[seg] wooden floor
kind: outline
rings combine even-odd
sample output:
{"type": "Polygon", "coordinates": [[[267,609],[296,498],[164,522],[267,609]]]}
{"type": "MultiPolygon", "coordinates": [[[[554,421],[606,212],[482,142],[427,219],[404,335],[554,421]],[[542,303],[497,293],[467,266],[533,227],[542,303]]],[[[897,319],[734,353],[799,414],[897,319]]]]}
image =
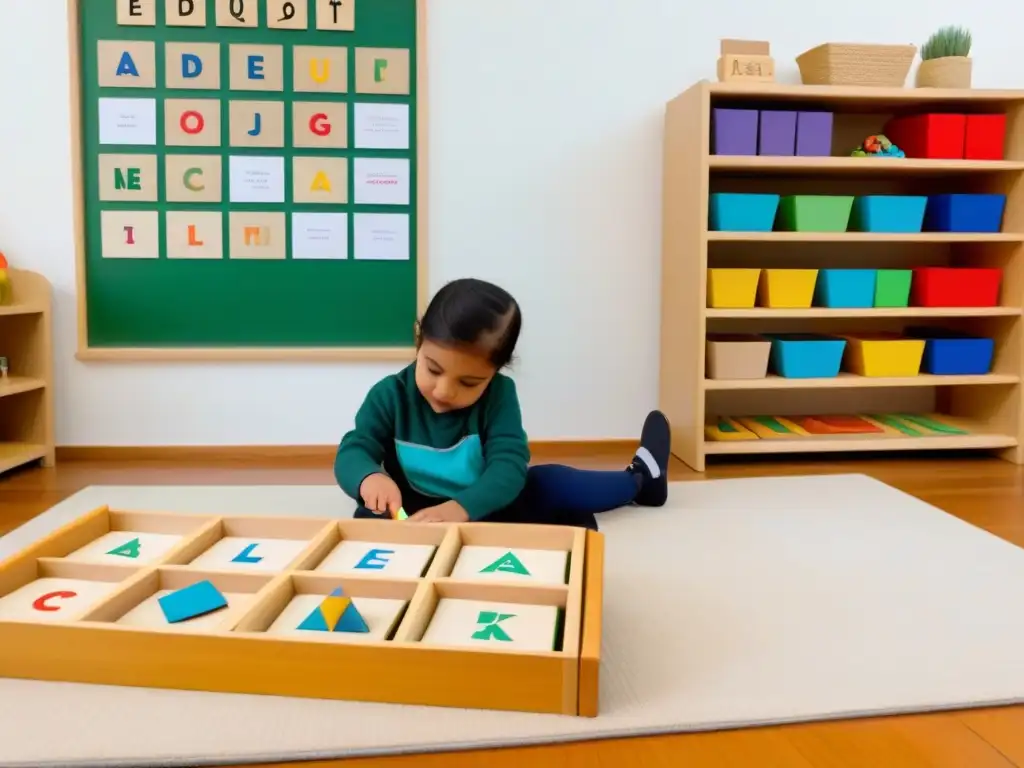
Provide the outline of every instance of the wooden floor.
{"type": "MultiPolygon", "coordinates": [[[[1024,707],[1006,708],[741,730],[692,735],[640,738],[534,748],[295,764],[308,768],[517,768],[522,765],[586,768],[675,767],[706,768],[1005,768],[1024,765],[1024,707]]],[[[763,462],[713,467],[700,476],[679,465],[672,468],[672,480],[692,480],[761,475],[857,472],[871,475],[1020,546],[1024,544],[1024,473],[1020,467],[988,458],[904,458],[867,461],[830,457],[801,463],[763,462]]],[[[123,462],[61,462],[55,470],[29,469],[0,479],[0,535],[90,484],[311,484],[332,482],[329,460],[313,459],[286,461],[278,457],[252,458],[187,465],[178,461],[123,462]]],[[[627,457],[621,450],[595,449],[577,453],[542,453],[534,457],[540,461],[555,460],[587,468],[619,468],[627,457]]]]}

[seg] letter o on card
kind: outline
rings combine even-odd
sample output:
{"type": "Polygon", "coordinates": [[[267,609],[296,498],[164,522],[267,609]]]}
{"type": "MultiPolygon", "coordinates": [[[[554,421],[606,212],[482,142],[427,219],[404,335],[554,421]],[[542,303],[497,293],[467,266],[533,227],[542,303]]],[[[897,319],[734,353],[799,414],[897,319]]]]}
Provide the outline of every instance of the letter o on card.
{"type": "Polygon", "coordinates": [[[200,112],[190,110],[183,113],[179,121],[179,125],[184,132],[191,135],[200,134],[205,126],[205,120],[200,112]]]}

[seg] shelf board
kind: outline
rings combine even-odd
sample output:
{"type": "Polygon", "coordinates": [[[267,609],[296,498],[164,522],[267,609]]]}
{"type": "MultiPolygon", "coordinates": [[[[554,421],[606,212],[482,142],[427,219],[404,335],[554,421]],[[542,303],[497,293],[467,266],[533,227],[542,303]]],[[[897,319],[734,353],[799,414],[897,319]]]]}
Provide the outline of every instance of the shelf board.
{"type": "Polygon", "coordinates": [[[711,82],[706,81],[711,98],[733,97],[761,100],[797,101],[840,104],[847,106],[858,104],[877,110],[889,110],[900,105],[912,106],[933,103],[972,103],[991,106],[1024,101],[1024,91],[1018,90],[984,89],[960,89],[844,86],[762,83],[711,82]]]}
{"type": "Polygon", "coordinates": [[[0,398],[11,395],[18,394],[35,390],[45,388],[46,384],[45,380],[36,378],[15,376],[9,376],[6,380],[0,379],[0,398]]]}
{"type": "Polygon", "coordinates": [[[969,419],[943,416],[943,420],[953,425],[969,430],[972,434],[962,435],[916,437],[864,435],[846,435],[726,441],[703,441],[704,453],[708,455],[844,452],[981,449],[1007,448],[1017,446],[1018,442],[1014,436],[987,431],[983,425],[969,419]]]}
{"type": "Polygon", "coordinates": [[[888,388],[981,385],[1012,385],[1020,382],[1020,376],[1007,374],[967,375],[937,375],[923,374],[912,377],[867,377],[842,372],[838,377],[802,379],[786,378],[773,375],[758,379],[704,379],[704,390],[729,391],[794,389],[888,388]]]}
{"type": "Polygon", "coordinates": [[[1018,307],[923,307],[848,309],[815,308],[806,309],[779,309],[763,308],[741,309],[725,309],[711,308],[705,309],[705,314],[708,319],[761,319],[888,318],[923,318],[1021,316],[1022,310],[1018,307]]]}
{"type": "Polygon", "coordinates": [[[755,171],[759,173],[797,173],[810,175],[843,174],[910,175],[926,175],[960,173],[1000,172],[1024,172],[1024,162],[1017,161],[899,158],[875,158],[840,156],[744,156],[708,155],[709,168],[713,171],[755,171]]]}
{"type": "Polygon", "coordinates": [[[10,305],[0,305],[0,316],[9,315],[41,314],[46,310],[42,305],[26,304],[12,304],[10,305]]]}
{"type": "Polygon", "coordinates": [[[835,232],[797,232],[781,231],[759,232],[721,231],[707,231],[708,242],[739,242],[818,243],[822,242],[845,243],[979,243],[1017,243],[1024,242],[1024,232],[978,233],[943,232],[911,233],[835,232]]]}
{"type": "Polygon", "coordinates": [[[44,458],[47,452],[46,446],[40,444],[11,442],[9,443],[0,443],[0,472],[4,472],[27,463],[44,458]]]}

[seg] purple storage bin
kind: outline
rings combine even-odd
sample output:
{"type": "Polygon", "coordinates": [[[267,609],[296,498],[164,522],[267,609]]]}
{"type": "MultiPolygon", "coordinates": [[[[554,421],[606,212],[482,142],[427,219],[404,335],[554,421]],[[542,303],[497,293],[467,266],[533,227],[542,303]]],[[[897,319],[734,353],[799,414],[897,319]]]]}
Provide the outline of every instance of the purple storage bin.
{"type": "Polygon", "coordinates": [[[796,155],[801,156],[832,156],[833,113],[828,112],[799,112],[797,118],[796,155]]]}
{"type": "Polygon", "coordinates": [[[763,110],[760,114],[759,145],[759,154],[767,156],[793,156],[795,152],[797,117],[796,111],[768,110],[763,110]]]}
{"type": "Polygon", "coordinates": [[[757,110],[749,109],[736,109],[714,108],[713,113],[713,129],[714,155],[757,155],[759,114],[757,110]]]}

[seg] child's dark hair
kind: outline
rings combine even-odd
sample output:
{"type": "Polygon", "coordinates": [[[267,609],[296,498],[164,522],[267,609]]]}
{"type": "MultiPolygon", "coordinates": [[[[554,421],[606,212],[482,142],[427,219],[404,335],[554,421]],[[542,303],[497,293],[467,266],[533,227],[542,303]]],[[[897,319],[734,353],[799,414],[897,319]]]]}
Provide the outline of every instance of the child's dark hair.
{"type": "Polygon", "coordinates": [[[483,350],[492,364],[499,370],[511,362],[521,329],[521,313],[518,303],[507,291],[493,284],[475,278],[465,278],[450,282],[443,286],[431,300],[418,326],[418,343],[427,340],[446,346],[474,347],[483,350]]]}

